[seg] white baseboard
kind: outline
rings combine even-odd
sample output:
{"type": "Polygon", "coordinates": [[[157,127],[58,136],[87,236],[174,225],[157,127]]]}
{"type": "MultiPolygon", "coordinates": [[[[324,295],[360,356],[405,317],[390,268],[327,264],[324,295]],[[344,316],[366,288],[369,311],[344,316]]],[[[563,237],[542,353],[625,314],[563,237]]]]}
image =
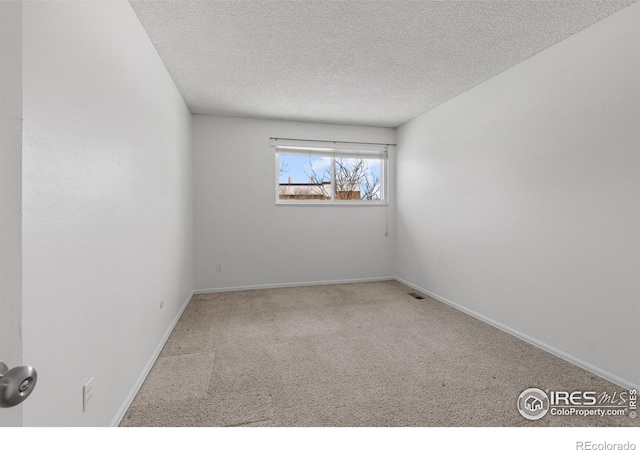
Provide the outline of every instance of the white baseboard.
{"type": "Polygon", "coordinates": [[[385,281],[394,280],[397,278],[389,276],[389,277],[362,278],[358,279],[329,280],[321,281],[300,282],[288,283],[281,283],[258,285],[237,286],[194,290],[193,294],[199,294],[247,290],[266,289],[286,287],[293,287],[308,286],[337,284],[360,283],[364,282],[385,281]]]}
{"type": "Polygon", "coordinates": [[[192,291],[163,336],[160,342],[126,398],[114,417],[109,426],[112,427],[117,427],[120,423],[152,368],[161,352],[165,344],[186,308],[194,295],[194,292],[192,291]]]}
{"type": "Polygon", "coordinates": [[[629,381],[571,355],[523,333],[465,307],[398,277],[394,277],[395,280],[408,286],[415,290],[435,299],[505,332],[549,353],[590,372],[602,378],[629,390],[632,389],[640,390],[639,386],[629,381]]]}

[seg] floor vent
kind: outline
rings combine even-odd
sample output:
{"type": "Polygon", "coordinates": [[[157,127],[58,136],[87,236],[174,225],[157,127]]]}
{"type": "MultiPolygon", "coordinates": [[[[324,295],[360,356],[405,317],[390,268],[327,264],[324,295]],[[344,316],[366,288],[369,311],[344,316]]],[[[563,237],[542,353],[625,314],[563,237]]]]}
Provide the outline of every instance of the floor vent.
{"type": "Polygon", "coordinates": [[[416,293],[412,292],[411,292],[407,294],[415,298],[416,299],[424,299],[424,297],[416,293]]]}

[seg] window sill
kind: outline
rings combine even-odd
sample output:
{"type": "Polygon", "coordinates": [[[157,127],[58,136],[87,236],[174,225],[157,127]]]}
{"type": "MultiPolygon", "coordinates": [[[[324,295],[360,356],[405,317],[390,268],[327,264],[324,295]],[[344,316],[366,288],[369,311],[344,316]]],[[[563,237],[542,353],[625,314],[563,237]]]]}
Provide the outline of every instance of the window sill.
{"type": "Polygon", "coordinates": [[[293,200],[289,201],[276,201],[275,206],[331,206],[344,207],[348,206],[365,207],[378,207],[389,206],[389,203],[386,201],[357,201],[353,200],[349,201],[298,201],[293,200]]]}

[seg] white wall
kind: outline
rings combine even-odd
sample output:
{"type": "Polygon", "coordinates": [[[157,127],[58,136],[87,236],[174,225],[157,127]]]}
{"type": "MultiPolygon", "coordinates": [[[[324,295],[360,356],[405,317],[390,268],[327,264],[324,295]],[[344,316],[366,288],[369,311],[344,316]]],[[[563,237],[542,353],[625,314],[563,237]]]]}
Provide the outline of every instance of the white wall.
{"type": "MultiPolygon", "coordinates": [[[[20,2],[0,1],[0,8],[0,359],[10,367],[21,364],[22,360],[22,342],[20,326],[21,322],[22,297],[21,214],[22,103],[21,74],[21,21],[22,7],[20,2]]],[[[0,409],[0,426],[20,426],[22,422],[22,405],[9,409],[0,409]]]]}
{"type": "Polygon", "coordinates": [[[275,204],[275,153],[269,142],[269,137],[392,143],[396,141],[394,129],[230,118],[195,115],[193,120],[195,233],[195,288],[202,290],[277,284],[387,277],[393,275],[391,235],[385,237],[385,221],[388,207],[383,206],[295,206],[275,204]],[[216,262],[223,262],[223,272],[216,272],[216,262]]]}
{"type": "Polygon", "coordinates": [[[397,194],[397,264],[399,277],[572,357],[625,385],[640,384],[640,333],[637,325],[640,312],[640,76],[639,4],[635,4],[406,124],[398,129],[397,194]]]}
{"type": "Polygon", "coordinates": [[[192,206],[191,115],[128,2],[25,2],[23,11],[24,167],[23,191],[24,299],[24,359],[39,370],[39,384],[23,410],[25,426],[105,426],[111,424],[192,290],[192,206]],[[94,399],[92,409],[82,414],[82,384],[94,376],[94,399]],[[160,310],[160,298],[164,298],[164,309],[160,310]]]}

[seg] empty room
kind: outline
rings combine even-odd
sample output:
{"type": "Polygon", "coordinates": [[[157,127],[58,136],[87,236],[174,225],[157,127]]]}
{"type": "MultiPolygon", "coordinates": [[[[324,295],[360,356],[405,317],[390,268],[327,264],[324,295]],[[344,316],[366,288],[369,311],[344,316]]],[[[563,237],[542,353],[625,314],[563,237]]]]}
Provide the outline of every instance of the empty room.
{"type": "Polygon", "coordinates": [[[0,1],[1,211],[0,424],[9,427],[194,427],[329,428],[406,427],[611,428],[618,432],[638,430],[636,393],[640,385],[640,17],[636,1],[54,1],[0,1]]]}

